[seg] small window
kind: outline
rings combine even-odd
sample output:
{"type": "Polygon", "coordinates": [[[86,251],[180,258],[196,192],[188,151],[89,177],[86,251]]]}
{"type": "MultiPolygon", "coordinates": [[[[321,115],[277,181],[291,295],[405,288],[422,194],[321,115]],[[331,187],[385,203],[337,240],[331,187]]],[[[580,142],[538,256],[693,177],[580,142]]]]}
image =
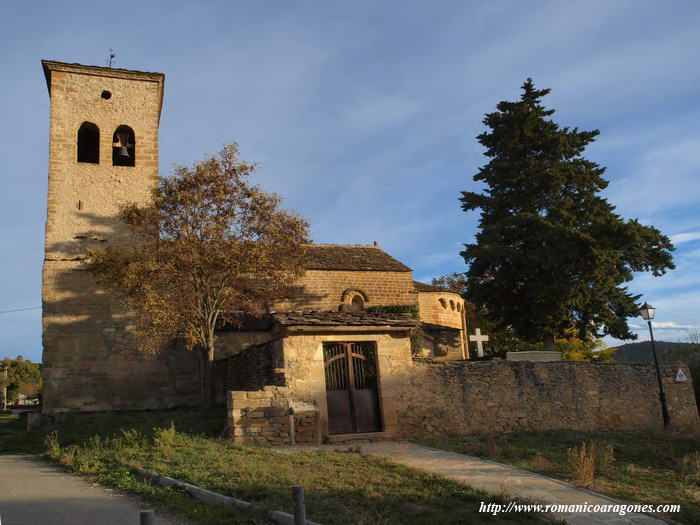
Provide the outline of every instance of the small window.
{"type": "Polygon", "coordinates": [[[454,301],[452,300],[450,300],[450,306],[453,311],[456,309],[456,306],[454,301]]]}
{"type": "Polygon", "coordinates": [[[350,306],[350,311],[363,311],[364,309],[364,303],[363,299],[360,295],[356,295],[352,298],[350,306]]]}
{"type": "Polygon", "coordinates": [[[461,304],[459,303],[457,303],[456,308],[457,306],[457,311],[460,312],[461,312],[461,304]]]}
{"type": "Polygon", "coordinates": [[[113,166],[135,166],[135,136],[133,131],[129,126],[121,125],[115,130],[113,137],[113,166]]]}
{"type": "Polygon", "coordinates": [[[77,141],[77,162],[84,163],[90,163],[99,164],[99,128],[94,124],[90,122],[83,122],[78,130],[77,141]]]}
{"type": "Polygon", "coordinates": [[[447,308],[447,304],[445,300],[446,299],[440,298],[439,301],[443,308],[447,308]]]}

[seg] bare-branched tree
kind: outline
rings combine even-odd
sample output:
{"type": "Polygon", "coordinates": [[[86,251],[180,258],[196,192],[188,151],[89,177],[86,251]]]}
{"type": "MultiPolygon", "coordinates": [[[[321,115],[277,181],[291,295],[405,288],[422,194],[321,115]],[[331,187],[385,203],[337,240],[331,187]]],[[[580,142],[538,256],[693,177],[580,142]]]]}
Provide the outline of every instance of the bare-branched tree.
{"type": "Polygon", "coordinates": [[[159,179],[148,205],[127,204],[121,207],[120,218],[133,235],[134,243],[126,248],[112,248],[91,251],[90,269],[99,284],[118,293],[128,309],[134,311],[144,352],[160,352],[166,341],[182,340],[186,347],[200,354],[201,404],[209,404],[212,399],[212,365],[215,355],[217,327],[223,322],[232,322],[235,313],[263,314],[277,301],[284,298],[290,287],[304,272],[304,244],[308,242],[308,223],[302,217],[280,208],[281,198],[248,182],[256,166],[239,159],[237,144],[224,145],[218,153],[190,166],[176,165],[173,176],[159,179]]]}

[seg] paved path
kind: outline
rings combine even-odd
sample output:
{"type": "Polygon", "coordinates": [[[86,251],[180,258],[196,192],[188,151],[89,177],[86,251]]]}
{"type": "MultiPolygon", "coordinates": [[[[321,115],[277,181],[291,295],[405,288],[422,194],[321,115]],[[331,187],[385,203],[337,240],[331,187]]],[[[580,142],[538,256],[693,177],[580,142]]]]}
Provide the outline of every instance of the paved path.
{"type": "MultiPolygon", "coordinates": [[[[430,448],[406,442],[379,441],[358,444],[363,452],[383,456],[395,462],[411,467],[441,475],[493,494],[507,493],[506,498],[511,498],[516,501],[520,498],[551,504],[622,504],[620,501],[573,486],[566,483],[513,467],[494,462],[447,451],[430,448]]],[[[662,525],[666,522],[644,514],[627,514],[623,516],[613,513],[570,514],[552,513],[552,517],[573,525],[662,525]]],[[[324,445],[320,448],[330,450],[342,449],[348,445],[324,445]]],[[[287,447],[278,449],[287,452],[292,452],[297,449],[287,447]]]]}
{"type": "MultiPolygon", "coordinates": [[[[139,525],[139,511],[147,507],[130,497],[100,487],[91,483],[85,478],[67,473],[60,469],[29,456],[7,455],[0,455],[0,518],[3,525],[139,525]]],[[[184,521],[156,516],[155,525],[184,525],[184,521]]]]}

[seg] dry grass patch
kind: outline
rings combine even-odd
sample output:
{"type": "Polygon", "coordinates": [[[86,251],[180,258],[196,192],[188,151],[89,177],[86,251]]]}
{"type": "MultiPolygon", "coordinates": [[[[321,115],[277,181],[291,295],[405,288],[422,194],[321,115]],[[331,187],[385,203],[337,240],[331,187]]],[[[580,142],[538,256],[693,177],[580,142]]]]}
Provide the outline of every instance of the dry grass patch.
{"type": "Polygon", "coordinates": [[[420,444],[490,459],[547,475],[632,503],[667,504],[681,504],[681,513],[668,516],[682,524],[700,525],[700,437],[658,433],[628,431],[623,432],[546,431],[494,434],[482,436],[442,436],[417,440],[420,444]],[[498,449],[499,453],[494,456],[490,451],[498,449]]]}

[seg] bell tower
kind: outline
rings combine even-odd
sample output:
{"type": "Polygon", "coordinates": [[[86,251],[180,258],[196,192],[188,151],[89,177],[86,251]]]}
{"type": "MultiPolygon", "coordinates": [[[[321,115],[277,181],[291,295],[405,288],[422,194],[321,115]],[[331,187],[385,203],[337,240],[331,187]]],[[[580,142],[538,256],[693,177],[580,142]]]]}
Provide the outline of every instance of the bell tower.
{"type": "Polygon", "coordinates": [[[140,355],[130,319],[111,295],[98,288],[85,268],[86,250],[92,246],[118,246],[129,242],[129,236],[117,218],[120,205],[127,202],[146,203],[158,176],[158,130],[163,98],[164,74],[73,64],[43,60],[42,64],[51,100],[50,111],[48,196],[43,273],[43,338],[44,412],[87,411],[156,407],[179,404],[172,400],[173,376],[164,358],[140,355]]]}

